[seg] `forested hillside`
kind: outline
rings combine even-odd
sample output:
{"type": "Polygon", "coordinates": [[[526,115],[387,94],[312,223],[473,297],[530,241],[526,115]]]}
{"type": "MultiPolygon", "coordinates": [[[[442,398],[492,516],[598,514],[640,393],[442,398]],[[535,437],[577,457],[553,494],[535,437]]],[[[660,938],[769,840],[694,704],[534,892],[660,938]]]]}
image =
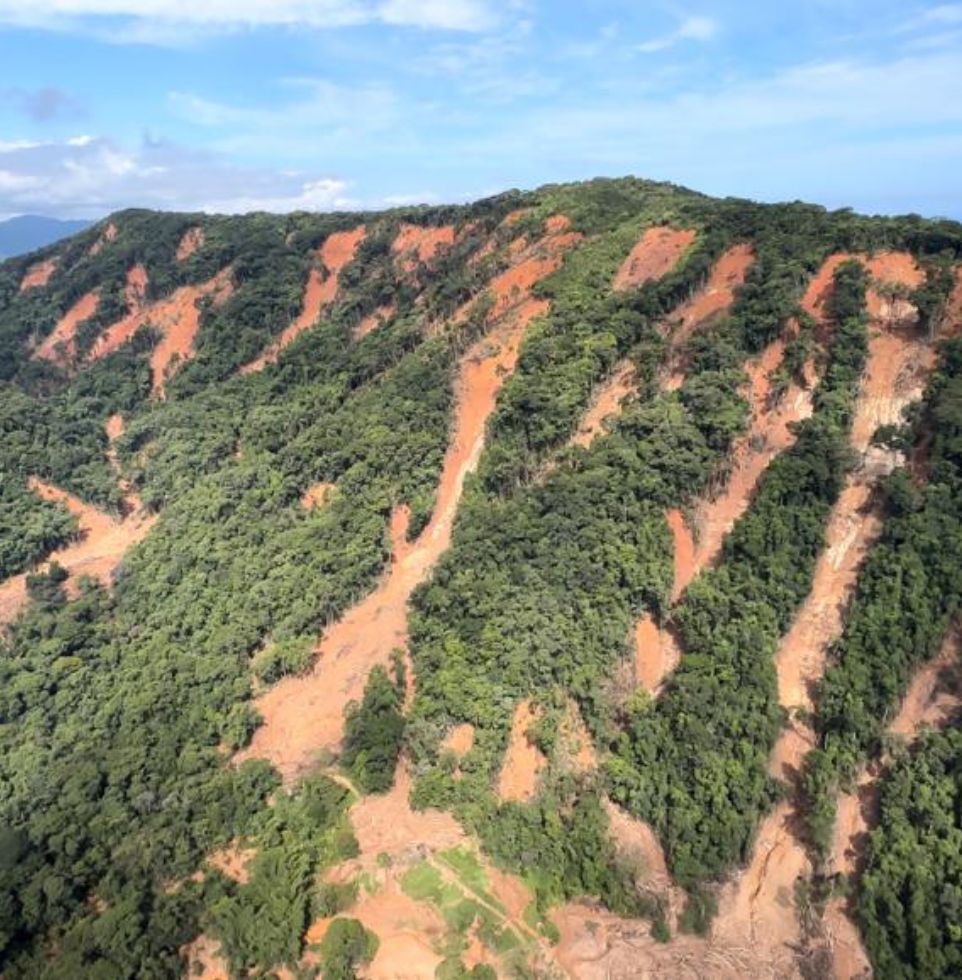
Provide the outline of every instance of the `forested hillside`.
{"type": "Polygon", "coordinates": [[[5,978],[523,976],[859,976],[945,976],[962,970],[959,619],[962,608],[962,225],[918,217],[873,218],[801,204],[761,205],[629,178],[506,193],[474,204],[365,213],[217,216],[126,211],[0,269],[0,972],[5,978]]]}

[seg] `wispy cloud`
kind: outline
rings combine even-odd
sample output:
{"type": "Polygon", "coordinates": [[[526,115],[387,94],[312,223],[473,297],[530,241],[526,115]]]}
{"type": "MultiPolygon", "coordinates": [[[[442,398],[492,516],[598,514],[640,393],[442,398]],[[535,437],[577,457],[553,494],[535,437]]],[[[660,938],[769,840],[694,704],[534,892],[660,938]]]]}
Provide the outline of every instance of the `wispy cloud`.
{"type": "MultiPolygon", "coordinates": [[[[295,78],[281,81],[281,91],[292,93],[291,97],[269,106],[224,103],[187,92],[171,92],[168,97],[169,108],[182,120],[206,131],[205,143],[223,152],[240,153],[252,158],[275,155],[277,146],[282,146],[287,159],[296,160],[304,156],[315,160],[331,152],[343,154],[348,147],[370,147],[370,137],[403,130],[405,111],[392,89],[376,84],[362,84],[355,87],[340,85],[325,79],[295,78]]],[[[397,138],[391,148],[399,147],[397,138]]]]}
{"type": "Polygon", "coordinates": [[[719,23],[714,19],[706,16],[687,16],[674,31],[639,44],[636,49],[644,53],[654,53],[665,50],[685,41],[705,42],[711,40],[718,34],[720,27],[719,23]]]}
{"type": "Polygon", "coordinates": [[[0,23],[71,32],[92,33],[110,40],[149,43],[175,43],[191,32],[216,33],[252,27],[303,27],[321,30],[376,23],[430,30],[475,32],[485,30],[497,22],[498,17],[488,0],[0,0],[0,23]]]}

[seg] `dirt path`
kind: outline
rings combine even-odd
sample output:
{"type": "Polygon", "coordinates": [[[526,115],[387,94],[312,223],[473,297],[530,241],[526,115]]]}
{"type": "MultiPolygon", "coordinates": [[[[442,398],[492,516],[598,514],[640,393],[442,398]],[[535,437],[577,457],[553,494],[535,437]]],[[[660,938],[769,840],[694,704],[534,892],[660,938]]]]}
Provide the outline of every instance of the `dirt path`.
{"type": "Polygon", "coordinates": [[[288,783],[309,768],[323,750],[335,750],[341,740],[344,709],[349,700],[359,699],[371,667],[388,661],[392,649],[406,646],[408,598],[415,587],[425,579],[448,544],[466,476],[476,468],[484,443],[485,427],[505,378],[513,371],[524,334],[533,318],[546,312],[547,302],[530,297],[530,286],[559,266],[564,250],[578,239],[569,235],[553,235],[518,255],[514,266],[496,278],[491,285],[495,298],[490,331],[463,356],[456,388],[453,436],[444,460],[435,509],[429,524],[414,543],[406,542],[404,533],[393,535],[394,561],[380,585],[324,634],[313,669],[305,676],[285,678],[258,699],[257,706],[265,720],[240,758],[261,757],[270,760],[288,783]]]}
{"type": "Polygon", "coordinates": [[[57,267],[58,261],[55,257],[33,264],[28,268],[19,286],[19,291],[24,292],[30,289],[46,286],[57,267]]]}
{"type": "Polygon", "coordinates": [[[316,265],[310,269],[305,289],[301,313],[268,347],[260,356],[240,369],[241,374],[253,373],[276,361],[279,354],[306,330],[317,323],[324,308],[332,303],[337,295],[340,271],[353,260],[357,249],[366,236],[366,227],[362,225],[352,230],[332,233],[321,245],[318,255],[324,274],[316,265]]]}
{"type": "Polygon", "coordinates": [[[205,236],[203,228],[198,225],[187,230],[179,242],[175,255],[176,261],[179,263],[184,261],[197,251],[204,244],[205,236]]]}
{"type": "Polygon", "coordinates": [[[684,253],[695,241],[697,233],[690,229],[677,229],[666,226],[657,226],[646,229],[615,275],[613,288],[618,291],[639,287],[651,280],[661,278],[674,268],[684,253]]]}
{"type": "MultiPolygon", "coordinates": [[[[156,521],[156,516],[136,513],[120,521],[81,501],[71,494],[38,480],[31,479],[30,488],[44,499],[60,503],[78,518],[81,539],[50,554],[42,567],[56,560],[70,574],[66,584],[68,595],[75,596],[77,592],[76,579],[83,574],[97,579],[109,588],[111,577],[126,552],[146,535],[156,521]]],[[[7,624],[13,620],[27,601],[25,573],[4,581],[0,587],[0,624],[7,624]]]]}
{"type": "MultiPolygon", "coordinates": [[[[95,361],[107,356],[130,340],[142,326],[149,326],[160,332],[161,336],[151,355],[150,361],[153,379],[153,395],[163,395],[164,383],[173,365],[192,356],[194,340],[200,323],[199,301],[209,297],[215,305],[222,305],[233,292],[230,269],[226,269],[203,284],[181,287],[168,296],[149,304],[144,304],[140,285],[141,277],[132,270],[133,282],[129,277],[127,294],[130,311],[126,316],[106,329],[93,346],[88,359],[95,361]]],[[[146,284],[146,273],[142,280],[146,284]]]]}
{"type": "Polygon", "coordinates": [[[58,322],[53,330],[40,344],[33,356],[61,363],[71,359],[74,354],[74,339],[78,326],[95,314],[100,299],[96,292],[92,291],[81,296],[58,322]]]}

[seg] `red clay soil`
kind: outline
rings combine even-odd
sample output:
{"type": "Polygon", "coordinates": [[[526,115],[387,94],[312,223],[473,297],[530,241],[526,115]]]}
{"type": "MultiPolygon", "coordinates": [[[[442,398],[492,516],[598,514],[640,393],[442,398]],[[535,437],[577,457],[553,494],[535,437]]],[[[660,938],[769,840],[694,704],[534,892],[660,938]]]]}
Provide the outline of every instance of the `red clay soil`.
{"type": "MultiPolygon", "coordinates": [[[[888,457],[877,459],[865,451],[874,426],[897,420],[904,405],[920,396],[935,361],[930,349],[900,335],[900,326],[891,326],[882,334],[894,342],[881,343],[873,338],[859,396],[850,440],[853,449],[863,454],[863,464],[850,475],[826,526],[826,545],[817,563],[809,596],[781,645],[776,660],[781,705],[788,709],[812,710],[812,688],[822,676],[830,649],[843,631],[843,613],[857,581],[858,570],[882,530],[882,519],[870,501],[879,481],[903,460],[888,457]]],[[[798,831],[802,816],[795,809],[797,798],[788,798],[761,825],[749,867],[723,895],[716,932],[731,939],[748,934],[754,942],[782,948],[786,956],[803,940],[802,929],[794,914],[793,896],[797,879],[810,877],[812,868],[798,831]]],[[[801,717],[793,713],[791,724],[777,741],[771,762],[773,774],[794,785],[805,755],[815,744],[815,735],[801,717]]],[[[864,966],[855,930],[832,912],[826,933],[846,965],[843,972],[864,966]]],[[[839,809],[839,834],[850,841],[866,800],[860,795],[839,809]]],[[[910,731],[931,699],[934,683],[929,676],[906,702],[910,731]]]]}
{"type": "Polygon", "coordinates": [[[181,239],[176,250],[175,257],[177,262],[183,262],[198,250],[204,243],[205,237],[203,228],[198,225],[187,230],[181,239]]]}
{"type": "Polygon", "coordinates": [[[215,305],[222,305],[232,293],[231,273],[228,268],[203,284],[181,287],[169,296],[148,305],[136,307],[126,316],[106,329],[96,342],[89,356],[92,361],[100,359],[115,351],[132,338],[141,327],[148,325],[159,331],[162,337],[152,352],[150,361],[153,379],[153,395],[162,395],[165,380],[175,358],[181,361],[193,356],[193,344],[200,322],[199,300],[209,297],[215,305]]]}
{"type": "Polygon", "coordinates": [[[546,762],[544,756],[529,738],[528,730],[538,719],[529,700],[522,700],[517,706],[513,717],[510,736],[498,782],[497,793],[502,802],[515,801],[527,801],[533,797],[537,788],[538,777],[546,762]]]}
{"type": "Polygon", "coordinates": [[[74,351],[74,338],[78,327],[95,313],[100,299],[96,292],[88,292],[77,301],[58,322],[52,332],[42,342],[35,352],[34,356],[61,363],[72,358],[74,351]]]}
{"type": "MultiPolygon", "coordinates": [[[[682,515],[678,512],[668,515],[679,554],[676,558],[676,580],[672,598],[677,602],[692,579],[718,559],[725,538],[740,516],[747,510],[758,482],[772,460],[795,442],[789,424],[810,416],[812,409],[811,391],[793,384],[775,407],[769,406],[770,374],[780,365],[785,345],[783,340],[777,339],[758,357],[744,366],[749,379],[745,394],[751,407],[751,421],[748,432],[733,443],[730,459],[730,469],[725,484],[715,496],[703,496],[694,507],[695,546],[692,552],[689,533],[685,532],[682,515]]],[[[681,653],[670,631],[660,630],[648,616],[637,623],[635,633],[636,675],[640,684],[655,695],[661,690],[665,677],[678,663],[681,653]]]]}
{"type": "Polygon", "coordinates": [[[304,295],[301,313],[257,359],[241,368],[240,373],[247,374],[262,370],[267,364],[274,363],[280,353],[305,331],[316,324],[323,309],[336,299],[340,271],[353,259],[358,247],[365,238],[366,228],[362,225],[352,230],[332,233],[324,242],[317,253],[325,274],[316,266],[310,269],[304,295]]]}
{"type": "Polygon", "coordinates": [[[209,855],[207,863],[226,877],[241,884],[248,883],[250,876],[249,863],[256,854],[256,849],[249,847],[243,847],[237,840],[226,847],[209,855]]]}
{"type": "Polygon", "coordinates": [[[363,796],[350,810],[351,823],[358,841],[361,855],[374,858],[382,852],[397,856],[408,851],[416,853],[424,848],[443,849],[454,847],[465,842],[466,836],[460,825],[448,811],[433,809],[418,811],[412,809],[409,802],[411,779],[406,765],[402,763],[398,768],[394,787],[387,794],[363,796]]]}
{"type": "Polygon", "coordinates": [[[426,227],[402,223],[391,247],[403,272],[411,272],[420,264],[428,264],[441,249],[450,247],[455,241],[455,231],[454,226],[426,227]]]}
{"type": "Polygon", "coordinates": [[[129,269],[126,275],[125,298],[129,312],[134,313],[143,308],[149,279],[145,267],[138,263],[129,269]]]}
{"type": "Polygon", "coordinates": [[[676,308],[666,320],[665,326],[670,328],[670,345],[667,375],[662,386],[667,390],[678,390],[684,381],[684,348],[696,329],[727,312],[734,300],[735,290],[744,283],[746,275],[754,260],[754,252],[749,244],[738,244],[725,251],[713,267],[706,284],[689,299],[676,308]]]}
{"type": "MultiPolygon", "coordinates": [[[[430,522],[414,543],[405,541],[403,520],[392,521],[394,559],[382,583],[328,630],[322,638],[314,667],[307,675],[285,678],[258,698],[257,707],[265,721],[239,758],[268,758],[288,783],[312,766],[321,752],[337,748],[343,733],[343,712],[347,702],[360,698],[368,674],[374,665],[387,663],[392,650],[407,643],[407,601],[414,588],[427,577],[440,555],[447,549],[466,475],[475,469],[484,444],[485,427],[505,378],[513,371],[525,332],[532,319],[546,310],[547,302],[532,299],[528,291],[538,278],[555,269],[561,260],[561,251],[574,241],[569,234],[550,237],[492,284],[495,295],[490,331],[470,348],[462,358],[456,389],[454,434],[444,460],[435,509],[430,522]]],[[[400,507],[394,517],[404,517],[400,507]]]]}
{"type": "MultiPolygon", "coordinates": [[[[116,451],[116,441],[124,434],[124,423],[121,414],[113,414],[108,419],[105,425],[105,429],[108,441],[107,457],[112,469],[120,479],[121,473],[120,466],[116,451]]],[[[141,499],[134,489],[128,483],[121,481],[121,488],[125,494],[125,506],[127,514],[142,509],[142,503],[141,499]]]]}
{"type": "Polygon", "coordinates": [[[225,958],[220,955],[220,944],[218,940],[202,935],[180,949],[180,954],[185,962],[184,976],[197,980],[230,980],[225,958]]]}
{"type": "Polygon", "coordinates": [[[23,292],[33,288],[41,287],[46,285],[56,269],[58,261],[55,257],[36,263],[29,267],[20,284],[19,291],[23,292]]]}
{"type": "MultiPolygon", "coordinates": [[[[56,561],[70,573],[66,585],[68,595],[76,595],[76,579],[80,576],[90,576],[110,587],[112,574],[120,563],[126,551],[145,536],[156,521],[156,517],[139,513],[119,521],[84,503],[71,494],[35,479],[31,479],[30,488],[44,499],[60,503],[78,518],[81,539],[50,554],[47,561],[56,561]]],[[[26,575],[22,574],[7,580],[0,587],[0,624],[9,624],[26,602],[26,575]]]]}
{"type": "Polygon", "coordinates": [[[100,236],[90,248],[87,255],[94,257],[100,253],[106,245],[116,240],[118,233],[117,227],[111,222],[107,224],[100,236]]]}
{"type": "Polygon", "coordinates": [[[677,229],[666,226],[655,226],[647,229],[632,249],[615,276],[613,286],[616,291],[639,287],[648,281],[661,278],[674,268],[681,257],[696,239],[697,233],[690,229],[677,229]]]}
{"type": "Polygon", "coordinates": [[[354,337],[357,341],[382,326],[392,318],[396,312],[396,306],[392,303],[381,306],[372,313],[362,319],[360,323],[354,328],[354,337]]]}
{"type": "Polygon", "coordinates": [[[305,509],[311,509],[323,506],[329,499],[335,488],[335,484],[324,482],[319,482],[306,490],[302,495],[300,499],[301,506],[305,509]]]}
{"type": "Polygon", "coordinates": [[[450,752],[459,757],[463,756],[473,748],[475,733],[474,726],[469,723],[462,723],[453,727],[448,733],[441,744],[441,750],[450,752]]]}
{"type": "Polygon", "coordinates": [[[563,763],[579,773],[585,773],[597,768],[598,762],[592,739],[585,724],[580,711],[574,701],[569,699],[559,730],[560,751],[563,763]]]}
{"type": "MultiPolygon", "coordinates": [[[[944,691],[939,683],[943,672],[951,671],[958,674],[962,649],[962,633],[953,628],[946,638],[938,654],[916,674],[904,698],[899,712],[888,728],[889,734],[900,735],[911,744],[926,728],[943,728],[962,708],[962,695],[957,687],[944,691]]],[[[868,835],[877,823],[880,781],[886,770],[886,761],[883,757],[861,772],[854,793],[842,794],[836,802],[837,808],[832,848],[828,866],[830,871],[846,875],[858,875],[861,871],[868,835]]],[[[823,918],[823,924],[833,959],[833,976],[845,980],[870,976],[870,964],[844,899],[838,897],[829,903],[823,918]]]]}
{"type": "Polygon", "coordinates": [[[635,391],[635,367],[631,361],[623,360],[616,365],[611,375],[596,388],[591,401],[570,444],[583,448],[588,448],[597,436],[605,431],[605,421],[617,415],[625,398],[635,391]]]}

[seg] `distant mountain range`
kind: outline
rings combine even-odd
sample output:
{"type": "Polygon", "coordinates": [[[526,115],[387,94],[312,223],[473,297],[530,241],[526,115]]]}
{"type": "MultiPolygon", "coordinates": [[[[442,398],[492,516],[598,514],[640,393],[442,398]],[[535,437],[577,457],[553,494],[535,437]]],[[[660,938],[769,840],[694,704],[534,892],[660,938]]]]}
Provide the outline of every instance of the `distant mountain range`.
{"type": "Polygon", "coordinates": [[[29,252],[81,231],[92,223],[82,220],[64,220],[36,215],[22,215],[0,222],[0,259],[9,258],[29,252]]]}

